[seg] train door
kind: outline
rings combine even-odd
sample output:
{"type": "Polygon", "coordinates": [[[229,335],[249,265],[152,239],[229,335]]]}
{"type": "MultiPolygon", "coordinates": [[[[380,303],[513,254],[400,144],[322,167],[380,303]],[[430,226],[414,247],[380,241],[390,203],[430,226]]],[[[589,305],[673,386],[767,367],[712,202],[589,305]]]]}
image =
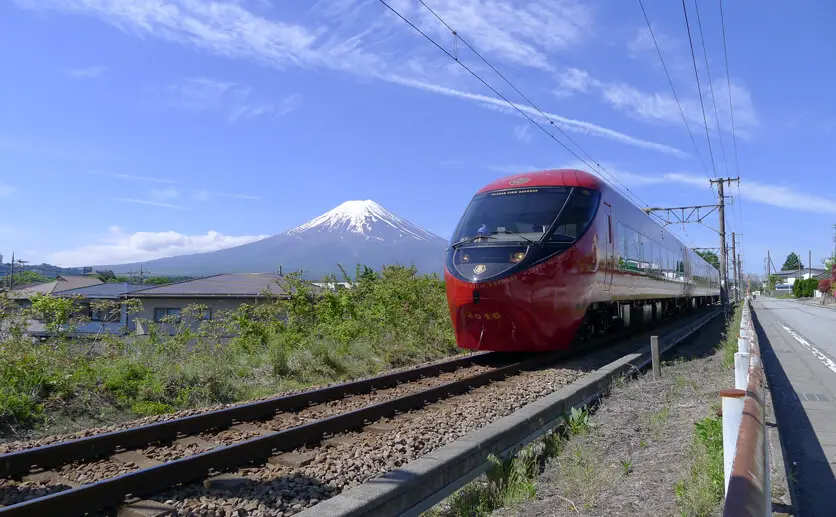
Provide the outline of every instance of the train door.
{"type": "Polygon", "coordinates": [[[612,216],[612,208],[608,203],[604,203],[607,225],[606,256],[605,282],[604,288],[607,292],[610,290],[613,278],[615,268],[617,267],[617,261],[615,255],[614,236],[614,232],[612,216]]]}

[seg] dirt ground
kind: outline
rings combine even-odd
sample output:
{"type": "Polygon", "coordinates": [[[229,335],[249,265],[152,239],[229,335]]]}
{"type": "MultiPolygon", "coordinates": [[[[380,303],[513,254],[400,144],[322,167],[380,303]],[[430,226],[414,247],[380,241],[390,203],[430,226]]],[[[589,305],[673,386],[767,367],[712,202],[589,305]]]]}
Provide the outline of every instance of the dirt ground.
{"type": "MultiPolygon", "coordinates": [[[[617,383],[609,397],[603,399],[590,418],[591,428],[586,434],[573,437],[559,456],[550,460],[537,481],[537,494],[534,499],[494,512],[494,517],[525,516],[594,516],[647,515],[658,516],[683,515],[675,499],[675,484],[686,476],[690,466],[695,422],[719,410],[719,389],[733,387],[733,371],[722,366],[721,353],[713,350],[723,337],[722,319],[718,318],[687,343],[670,352],[663,359],[662,380],[655,380],[650,372],[628,381],[617,383]]],[[[786,497],[786,489],[779,480],[773,480],[773,493],[779,500],[786,497]]],[[[723,509],[718,505],[712,514],[719,515],[723,509]]]]}

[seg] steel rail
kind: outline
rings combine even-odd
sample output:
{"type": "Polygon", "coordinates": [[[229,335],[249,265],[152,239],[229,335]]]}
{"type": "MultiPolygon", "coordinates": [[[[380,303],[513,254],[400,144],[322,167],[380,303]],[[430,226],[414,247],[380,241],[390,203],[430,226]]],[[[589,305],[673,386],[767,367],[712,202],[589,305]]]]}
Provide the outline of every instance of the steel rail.
{"type": "Polygon", "coordinates": [[[83,438],[22,450],[0,455],[0,478],[26,474],[34,467],[47,469],[76,461],[93,459],[111,454],[121,449],[134,449],[158,442],[163,442],[212,429],[229,427],[237,422],[252,421],[270,417],[276,413],[296,411],[312,405],[337,400],[349,395],[365,394],[375,389],[384,389],[403,383],[447,373],[468,365],[490,361],[494,353],[477,353],[447,361],[408,370],[386,374],[380,376],[337,384],[318,389],[273,398],[145,425],[103,433],[83,438]]]}
{"type": "Polygon", "coordinates": [[[464,393],[475,387],[481,386],[527,369],[545,365],[569,354],[565,352],[555,352],[510,364],[490,371],[345,413],[322,419],[300,426],[272,433],[158,465],[1,508],[0,515],[11,517],[29,517],[60,514],[68,517],[122,505],[127,496],[137,497],[161,491],[178,484],[197,480],[206,477],[210,471],[229,469],[263,459],[280,452],[289,451],[307,444],[318,443],[324,435],[339,433],[358,428],[381,418],[394,416],[399,412],[414,410],[447,397],[464,393]]]}

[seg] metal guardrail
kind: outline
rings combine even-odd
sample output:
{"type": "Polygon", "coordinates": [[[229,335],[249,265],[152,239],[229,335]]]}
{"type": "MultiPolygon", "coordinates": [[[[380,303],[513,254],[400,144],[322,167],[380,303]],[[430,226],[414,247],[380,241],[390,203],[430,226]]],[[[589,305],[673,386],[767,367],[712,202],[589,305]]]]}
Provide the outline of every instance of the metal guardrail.
{"type": "Polygon", "coordinates": [[[738,351],[735,355],[735,388],[721,391],[722,404],[725,498],[723,517],[758,516],[772,516],[771,488],[771,477],[769,461],[769,444],[767,438],[765,412],[765,376],[757,337],[751,317],[751,303],[748,297],[744,303],[738,341],[738,351]]]}

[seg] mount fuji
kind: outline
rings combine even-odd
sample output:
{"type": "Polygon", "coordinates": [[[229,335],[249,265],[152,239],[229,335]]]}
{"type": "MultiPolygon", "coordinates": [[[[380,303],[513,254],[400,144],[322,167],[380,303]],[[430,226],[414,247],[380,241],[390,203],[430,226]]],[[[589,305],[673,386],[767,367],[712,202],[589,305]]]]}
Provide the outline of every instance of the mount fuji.
{"type": "MultiPolygon", "coordinates": [[[[329,273],[339,273],[338,264],[342,265],[349,274],[353,274],[356,265],[361,264],[377,269],[388,264],[414,265],[422,273],[442,272],[444,251],[447,241],[390,212],[372,200],[352,200],[344,203],[304,224],[282,233],[243,245],[206,253],[176,256],[148,261],[140,264],[154,275],[179,275],[200,276],[221,273],[277,272],[281,269],[286,273],[302,269],[307,279],[320,279],[329,273]]],[[[112,266],[97,266],[93,269],[112,269],[116,274],[136,270],[140,263],[112,266]]]]}

